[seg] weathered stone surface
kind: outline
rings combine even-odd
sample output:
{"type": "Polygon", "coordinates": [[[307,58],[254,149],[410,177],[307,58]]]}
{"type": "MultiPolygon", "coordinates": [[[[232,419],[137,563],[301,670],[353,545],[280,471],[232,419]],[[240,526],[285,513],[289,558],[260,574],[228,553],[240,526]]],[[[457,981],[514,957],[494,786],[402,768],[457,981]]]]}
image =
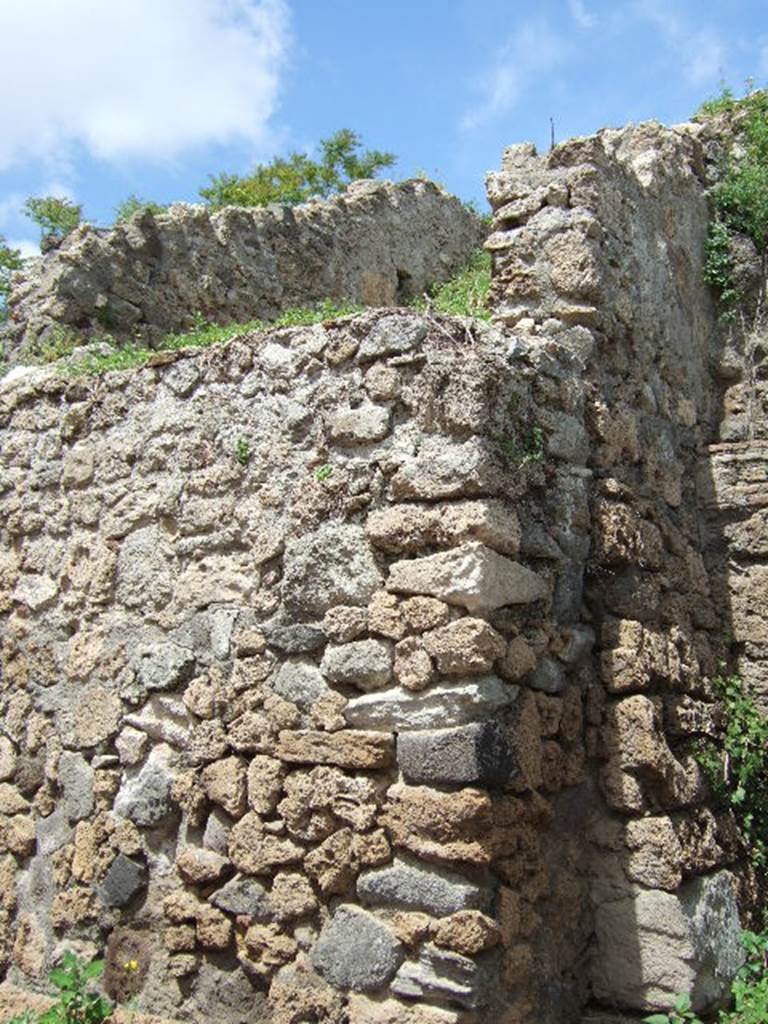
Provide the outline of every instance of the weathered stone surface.
{"type": "Polygon", "coordinates": [[[329,692],[327,684],[316,664],[306,659],[291,659],[284,662],[272,678],[267,681],[268,688],[286,700],[295,704],[303,711],[309,711],[314,703],[329,692]]]}
{"type": "Polygon", "coordinates": [[[365,633],[367,626],[367,614],[366,609],[353,606],[338,605],[328,609],[324,616],[322,626],[325,636],[332,641],[340,644],[347,643],[358,638],[365,633]]]}
{"type": "Polygon", "coordinates": [[[397,857],[392,865],[363,872],[358,878],[357,891],[359,898],[367,905],[418,910],[437,916],[444,916],[460,910],[485,908],[490,898],[490,893],[457,873],[434,865],[428,865],[397,857]]]}
{"type": "MultiPolygon", "coordinates": [[[[290,210],[229,208],[214,212],[179,204],[157,216],[146,211],[107,231],[83,225],[27,275],[25,286],[12,299],[16,316],[13,347],[44,334],[54,322],[102,333],[105,315],[116,338],[132,337],[139,322],[150,343],[189,327],[191,310],[212,310],[217,322],[230,323],[277,316],[282,309],[312,305],[325,299],[389,306],[403,302],[451,276],[480,242],[484,230],[476,217],[433,183],[412,180],[398,184],[375,181],[354,182],[341,198],[305,203],[290,210]]],[[[361,359],[407,351],[419,343],[427,331],[422,317],[395,314],[382,319],[361,350],[361,359]]],[[[177,395],[195,387],[194,381],[182,380],[171,377],[177,395]]],[[[292,366],[274,358],[272,370],[289,376],[292,366]]]]}
{"type": "Polygon", "coordinates": [[[309,730],[297,731],[284,731],[279,734],[277,753],[282,760],[295,763],[325,764],[354,769],[373,769],[385,767],[394,761],[394,742],[392,736],[385,732],[348,730],[331,733],[318,732],[309,730]]]}
{"type": "Polygon", "coordinates": [[[447,443],[441,438],[428,437],[423,442],[416,455],[408,459],[392,479],[391,487],[394,500],[420,499],[433,500],[437,499],[495,494],[501,489],[501,472],[494,456],[485,442],[479,438],[473,438],[463,443],[447,443]]]}
{"type": "Polygon", "coordinates": [[[201,774],[201,780],[207,795],[212,802],[219,805],[232,817],[238,818],[245,812],[247,801],[246,764],[241,757],[231,756],[205,766],[201,774]]]}
{"type": "Polygon", "coordinates": [[[142,685],[148,690],[169,690],[184,682],[188,681],[195,675],[196,661],[192,651],[172,641],[153,645],[138,652],[134,661],[135,670],[142,685]]]}
{"type": "Polygon", "coordinates": [[[146,870],[144,865],[120,853],[115,859],[107,872],[99,891],[100,898],[108,907],[125,907],[146,884],[146,870]]]}
{"type": "Polygon", "coordinates": [[[5,736],[0,736],[0,781],[7,781],[13,777],[16,770],[17,759],[15,747],[11,740],[5,736]]]}
{"type": "Polygon", "coordinates": [[[228,859],[212,850],[188,846],[183,848],[177,853],[176,864],[179,874],[188,882],[198,885],[205,885],[220,881],[230,868],[228,859]]]}
{"type": "Polygon", "coordinates": [[[333,442],[344,447],[372,444],[383,439],[389,433],[390,412],[386,407],[368,404],[353,409],[336,411],[330,418],[329,427],[330,438],[333,442]]]}
{"type": "Polygon", "coordinates": [[[714,875],[689,881],[675,894],[654,890],[637,890],[622,899],[604,903],[597,908],[596,923],[599,958],[593,977],[596,995],[606,1003],[630,1006],[649,1011],[667,1009],[681,991],[690,993],[694,1009],[701,1014],[718,1005],[729,988],[730,980],[744,958],[739,942],[740,926],[735,894],[735,881],[730,873],[722,871],[714,875]]]}
{"type": "Polygon", "coordinates": [[[567,681],[563,667],[553,658],[546,656],[541,658],[535,668],[528,676],[526,682],[535,689],[551,694],[558,694],[566,687],[567,681]]]}
{"type": "Polygon", "coordinates": [[[396,999],[374,999],[361,994],[351,993],[348,1004],[349,1024],[459,1024],[459,1011],[429,1005],[425,1003],[405,1003],[396,999]]]}
{"type": "Polygon", "coordinates": [[[434,659],[439,671],[446,674],[463,675],[487,672],[493,665],[496,660],[505,654],[507,646],[505,639],[483,620],[466,617],[424,635],[423,642],[427,651],[434,659]]]}
{"type": "Polygon", "coordinates": [[[433,686],[426,692],[414,693],[399,687],[351,699],[343,712],[347,722],[356,729],[417,730],[459,725],[486,717],[514,703],[519,693],[517,688],[504,683],[497,676],[490,675],[433,686]]]}
{"type": "Polygon", "coordinates": [[[380,584],[380,574],[368,545],[362,528],[352,525],[325,524],[314,533],[305,536],[286,547],[283,583],[283,600],[293,613],[306,616],[322,615],[335,604],[364,605],[380,584]]]}
{"type": "Polygon", "coordinates": [[[391,645],[382,640],[362,640],[340,645],[329,645],[326,649],[320,666],[323,674],[333,682],[355,685],[361,690],[368,691],[380,689],[391,680],[393,655],[391,645]]]}
{"type": "Polygon", "coordinates": [[[362,360],[403,353],[411,350],[420,344],[426,336],[426,325],[419,318],[397,315],[378,322],[365,338],[358,351],[358,357],[362,360]]]}
{"type": "Polygon", "coordinates": [[[128,818],[141,827],[154,827],[164,822],[173,812],[171,800],[171,776],[163,747],[157,747],[152,752],[149,758],[136,776],[123,783],[115,800],[115,813],[128,818]]]}
{"type": "Polygon", "coordinates": [[[407,504],[391,506],[371,513],[366,522],[366,532],[374,545],[392,554],[415,553],[429,546],[449,547],[468,541],[480,541],[490,548],[506,555],[516,555],[520,545],[520,525],[516,512],[499,500],[462,501],[432,505],[407,504]]]}
{"type": "Polygon", "coordinates": [[[268,918],[271,912],[268,890],[263,885],[255,879],[237,875],[220,888],[210,897],[210,901],[218,908],[234,915],[247,916],[263,920],[268,918]]]}
{"type": "Polygon", "coordinates": [[[79,698],[74,705],[65,709],[61,715],[61,726],[62,742],[64,746],[73,749],[80,749],[96,747],[118,731],[122,709],[119,697],[96,685],[87,689],[79,698]]]}
{"type": "Polygon", "coordinates": [[[504,729],[494,722],[479,722],[447,729],[401,732],[397,740],[397,756],[398,764],[407,781],[414,783],[453,784],[465,785],[474,783],[491,787],[504,785],[513,777],[517,770],[514,754],[504,729]]]}
{"type": "Polygon", "coordinates": [[[316,651],[325,644],[325,633],[319,626],[303,623],[292,625],[280,625],[264,626],[264,633],[270,645],[290,655],[316,651]]]}
{"type": "Polygon", "coordinates": [[[69,821],[74,822],[89,817],[94,809],[94,770],[80,753],[64,751],[59,759],[58,770],[59,782],[63,791],[63,807],[69,821]]]}
{"type": "Polygon", "coordinates": [[[391,591],[434,596],[451,604],[463,606],[472,612],[487,612],[508,604],[527,603],[548,597],[549,589],[545,582],[533,572],[488,548],[479,542],[471,542],[449,551],[392,564],[386,586],[391,591]]]}
{"type": "Polygon", "coordinates": [[[436,670],[420,636],[410,636],[402,640],[396,645],[393,672],[394,679],[399,686],[410,691],[418,691],[426,689],[436,679],[436,670]]]}
{"type": "Polygon", "coordinates": [[[361,992],[379,989],[390,980],[397,970],[403,958],[402,947],[388,927],[373,915],[353,905],[343,905],[338,908],[323,929],[317,942],[312,951],[312,961],[316,969],[330,982],[337,987],[361,992]]]}
{"type": "Polygon", "coordinates": [[[229,856],[236,868],[242,873],[255,875],[270,874],[274,868],[299,862],[304,858],[305,849],[290,839],[273,835],[266,831],[260,817],[254,812],[249,812],[235,824],[230,835],[229,856]]]}
{"type": "Polygon", "coordinates": [[[278,970],[270,987],[270,1000],[274,1024],[299,1024],[303,1021],[315,1021],[330,1024],[346,1024],[347,1017],[343,994],[331,986],[314,971],[308,958],[301,952],[294,962],[278,970]]]}
{"type": "Polygon", "coordinates": [[[485,985],[486,975],[474,960],[457,953],[443,950],[428,942],[421,949],[418,961],[406,961],[401,967],[391,987],[393,992],[404,997],[442,1000],[468,1008],[474,1008],[482,1005],[489,999],[489,993],[485,985]]]}
{"type": "Polygon", "coordinates": [[[477,910],[467,910],[458,912],[438,922],[434,930],[434,944],[452,950],[470,958],[497,945],[501,937],[500,928],[496,921],[477,910]]]}
{"type": "Polygon", "coordinates": [[[316,842],[328,836],[342,825],[349,825],[357,832],[373,827],[379,803],[377,788],[371,780],[359,775],[351,776],[334,767],[318,766],[310,770],[290,772],[284,783],[285,796],[276,809],[285,822],[289,834],[297,839],[316,842]]]}
{"type": "Polygon", "coordinates": [[[278,759],[263,755],[257,755],[252,756],[248,766],[247,779],[247,799],[249,807],[256,812],[267,815],[273,811],[281,795],[283,779],[286,773],[286,769],[278,759]]]}
{"type": "Polygon", "coordinates": [[[390,787],[387,793],[387,803],[381,818],[395,846],[406,849],[420,857],[481,864],[489,863],[492,857],[493,812],[490,797],[480,789],[464,788],[450,793],[438,792],[426,786],[409,786],[399,783],[390,787]]]}

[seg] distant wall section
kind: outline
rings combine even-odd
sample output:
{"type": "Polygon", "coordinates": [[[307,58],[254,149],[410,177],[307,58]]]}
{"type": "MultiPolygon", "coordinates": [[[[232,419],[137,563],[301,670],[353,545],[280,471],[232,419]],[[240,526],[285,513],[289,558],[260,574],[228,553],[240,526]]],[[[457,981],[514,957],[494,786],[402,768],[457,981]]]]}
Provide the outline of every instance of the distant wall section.
{"type": "Polygon", "coordinates": [[[138,340],[153,346],[166,334],[189,328],[196,313],[217,324],[274,318],[283,310],[327,299],[377,306],[400,305],[450,277],[465,261],[486,235],[483,224],[460,201],[429,181],[412,180],[397,184],[370,180],[353,183],[342,196],[292,207],[245,208],[229,207],[213,213],[203,207],[179,205],[160,215],[146,211],[107,231],[83,225],[54,250],[17,275],[9,301],[9,322],[5,329],[6,358],[23,359],[24,349],[45,338],[55,324],[87,336],[111,335],[119,341],[138,340]]]}

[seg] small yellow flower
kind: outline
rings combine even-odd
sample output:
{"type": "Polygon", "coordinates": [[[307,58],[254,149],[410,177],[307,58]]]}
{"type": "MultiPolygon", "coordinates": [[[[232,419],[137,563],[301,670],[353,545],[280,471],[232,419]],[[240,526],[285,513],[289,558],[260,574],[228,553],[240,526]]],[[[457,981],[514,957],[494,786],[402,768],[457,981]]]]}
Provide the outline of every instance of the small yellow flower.
{"type": "Polygon", "coordinates": [[[138,970],[139,965],[137,960],[131,959],[123,964],[124,969],[134,972],[138,970]]]}

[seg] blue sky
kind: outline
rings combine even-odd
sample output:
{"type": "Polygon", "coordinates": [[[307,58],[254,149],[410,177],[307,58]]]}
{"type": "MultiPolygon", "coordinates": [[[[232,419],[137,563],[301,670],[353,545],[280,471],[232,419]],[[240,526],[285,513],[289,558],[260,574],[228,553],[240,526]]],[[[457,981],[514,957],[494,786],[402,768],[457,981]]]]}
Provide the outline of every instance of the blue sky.
{"type": "Polygon", "coordinates": [[[759,86],[768,83],[768,4],[763,0],[419,0],[25,0],[0,0],[0,234],[27,253],[34,250],[37,228],[20,213],[26,196],[58,193],[83,204],[87,220],[110,224],[117,204],[131,192],[159,202],[194,201],[212,171],[244,172],[255,162],[293,149],[308,150],[340,127],[354,128],[369,146],[393,151],[400,158],[392,176],[405,178],[423,170],[463,198],[484,202],[483,173],[498,166],[503,146],[528,139],[547,147],[552,116],[557,139],[652,117],[670,123],[683,120],[725,80],[739,93],[750,75],[759,86]]]}

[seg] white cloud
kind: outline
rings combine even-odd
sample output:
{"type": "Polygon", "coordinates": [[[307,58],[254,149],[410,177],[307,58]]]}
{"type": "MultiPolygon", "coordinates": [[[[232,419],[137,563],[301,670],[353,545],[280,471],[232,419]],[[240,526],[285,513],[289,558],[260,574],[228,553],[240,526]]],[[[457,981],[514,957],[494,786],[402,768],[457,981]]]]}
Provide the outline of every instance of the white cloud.
{"type": "Polygon", "coordinates": [[[725,47],[722,41],[707,27],[695,28],[683,22],[664,5],[660,5],[652,0],[643,0],[636,8],[641,18],[648,21],[657,28],[663,41],[674,53],[687,80],[694,85],[702,85],[713,81],[721,77],[725,59],[725,47]]]}
{"type": "Polygon", "coordinates": [[[579,27],[585,29],[592,27],[595,21],[594,17],[587,9],[583,0],[568,0],[568,6],[572,17],[579,27]]]}
{"type": "Polygon", "coordinates": [[[490,70],[480,81],[481,101],[462,118],[461,127],[466,130],[471,130],[513,109],[523,94],[537,78],[550,72],[565,60],[568,54],[568,48],[563,39],[552,32],[545,22],[537,19],[523,24],[515,34],[497,53],[490,70]]]}
{"type": "Polygon", "coordinates": [[[7,243],[10,248],[19,250],[23,259],[39,256],[40,252],[39,244],[33,240],[22,238],[24,239],[9,239],[7,243]]]}
{"type": "Polygon", "coordinates": [[[0,169],[28,159],[66,161],[75,147],[82,146],[96,157],[113,160],[132,157],[163,160],[195,145],[246,140],[259,145],[266,141],[268,121],[275,109],[281,73],[289,45],[287,0],[66,0],[3,0],[0,4],[0,94],[7,99],[0,107],[0,169]]]}

